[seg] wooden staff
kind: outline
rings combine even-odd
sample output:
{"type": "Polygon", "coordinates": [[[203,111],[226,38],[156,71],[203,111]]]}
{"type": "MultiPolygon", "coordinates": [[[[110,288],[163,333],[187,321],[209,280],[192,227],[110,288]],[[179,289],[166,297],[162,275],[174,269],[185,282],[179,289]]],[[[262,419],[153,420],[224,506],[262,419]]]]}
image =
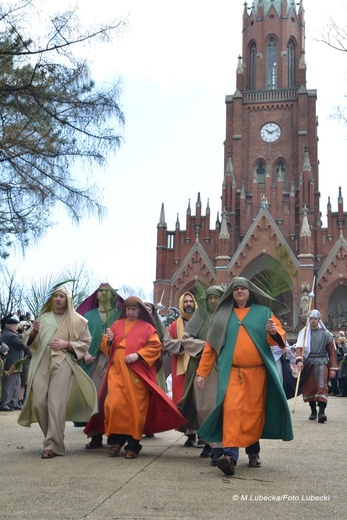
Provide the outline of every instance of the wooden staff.
{"type": "MultiPolygon", "coordinates": [[[[315,295],[314,295],[315,277],[314,277],[312,286],[312,290],[309,295],[309,306],[307,318],[304,333],[302,349],[302,362],[304,358],[304,352],[306,340],[307,331],[309,323],[309,316],[311,309],[313,300],[315,295]]],[[[295,413],[295,410],[298,393],[300,381],[301,372],[301,368],[298,372],[296,385],[292,410],[292,413],[295,413]]]]}

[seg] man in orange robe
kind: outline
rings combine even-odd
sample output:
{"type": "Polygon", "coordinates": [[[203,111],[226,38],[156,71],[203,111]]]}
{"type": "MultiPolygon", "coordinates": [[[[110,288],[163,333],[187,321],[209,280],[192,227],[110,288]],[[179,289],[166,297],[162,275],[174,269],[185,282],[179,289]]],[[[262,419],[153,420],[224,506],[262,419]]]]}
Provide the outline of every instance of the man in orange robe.
{"type": "Polygon", "coordinates": [[[162,346],[152,319],[146,307],[138,297],[129,297],[124,302],[120,316],[106,332],[105,340],[102,345],[103,350],[110,344],[110,355],[108,369],[99,392],[99,413],[92,417],[84,430],[87,435],[97,431],[108,436],[109,455],[113,457],[119,454],[123,445],[125,445],[125,458],[132,459],[137,457],[142,447],[140,443],[143,433],[152,433],[173,429],[183,425],[186,421],[172,402],[157,384],[155,362],[160,356],[162,346]]]}
{"type": "Polygon", "coordinates": [[[284,310],[285,306],[275,301],[245,278],[236,277],[225,293],[213,315],[208,333],[207,340],[197,372],[198,376],[196,383],[199,389],[203,391],[204,383],[216,361],[218,366],[218,387],[216,399],[216,407],[198,431],[199,435],[207,441],[223,443],[224,455],[218,459],[217,466],[227,475],[234,475],[240,447],[246,447],[250,467],[260,467],[259,438],[281,438],[288,441],[293,438],[291,419],[286,397],[278,373],[270,345],[285,347],[285,334],[278,319],[273,315],[269,307],[270,303],[284,310]]]}

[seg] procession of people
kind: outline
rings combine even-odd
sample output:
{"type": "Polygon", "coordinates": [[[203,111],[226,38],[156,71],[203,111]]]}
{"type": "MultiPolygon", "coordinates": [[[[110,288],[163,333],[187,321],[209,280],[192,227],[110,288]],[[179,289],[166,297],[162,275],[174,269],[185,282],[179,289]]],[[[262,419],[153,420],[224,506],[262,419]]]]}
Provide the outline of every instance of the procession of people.
{"type": "Polygon", "coordinates": [[[324,424],[328,419],[326,411],[331,381],[340,380],[341,396],[346,396],[345,382],[347,349],[344,331],[340,331],[338,340],[327,330],[317,309],[308,310],[306,326],[300,332],[293,348],[288,344],[280,319],[289,309],[246,278],[236,276],[226,288],[217,286],[203,287],[200,283],[182,294],[179,305],[180,317],[168,327],[164,326],[158,308],[134,295],[124,299],[107,283],[102,283],[75,311],[71,294],[66,286],[57,286],[49,296],[38,317],[27,321],[28,327],[20,327],[15,315],[7,316],[0,339],[1,412],[19,411],[18,424],[28,427],[37,421],[43,434],[42,459],[46,460],[65,455],[65,422],[72,421],[87,437],[86,449],[91,450],[103,448],[103,437],[107,438],[108,456],[136,459],[142,450],[141,437],[173,429],[184,432],[188,436],[183,448],[202,446],[200,457],[207,458],[226,475],[235,475],[240,449],[245,448],[250,468],[260,468],[263,462],[260,457],[261,439],[279,439],[290,442],[294,436],[288,402],[289,397],[285,384],[284,364],[277,363],[282,356],[296,366],[298,378],[295,399],[302,393],[303,401],[310,404],[309,420],[324,424]],[[22,361],[30,355],[30,365],[23,394],[20,401],[22,361]],[[173,383],[173,400],[164,382],[170,371],[173,383]],[[163,357],[170,360],[163,369],[163,357]]]}

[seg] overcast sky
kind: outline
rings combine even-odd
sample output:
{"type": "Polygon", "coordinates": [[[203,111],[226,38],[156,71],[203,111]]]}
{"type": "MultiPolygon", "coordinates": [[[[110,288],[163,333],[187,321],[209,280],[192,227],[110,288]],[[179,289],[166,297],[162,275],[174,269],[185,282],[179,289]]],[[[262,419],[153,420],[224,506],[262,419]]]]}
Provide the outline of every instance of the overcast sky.
{"type": "MultiPolygon", "coordinates": [[[[163,202],[168,229],[174,230],[178,212],[181,228],[185,230],[185,216],[189,198],[194,212],[197,193],[201,193],[203,213],[209,198],[212,226],[220,209],[220,198],[224,172],[223,157],[223,143],[225,136],[225,96],[235,92],[237,57],[242,51],[241,31],[244,0],[216,0],[212,2],[197,0],[178,0],[171,2],[160,0],[100,0],[96,1],[79,0],[80,11],[92,19],[109,20],[119,17],[128,17],[129,25],[125,33],[110,46],[99,46],[93,55],[92,75],[97,81],[110,80],[119,76],[122,81],[121,104],[125,114],[124,143],[115,156],[110,158],[101,178],[109,216],[101,224],[93,220],[85,220],[78,228],[59,212],[59,223],[46,237],[28,250],[24,259],[20,254],[10,260],[9,267],[16,265],[18,274],[26,279],[38,279],[47,273],[59,272],[62,266],[85,260],[98,281],[107,281],[116,288],[125,285],[143,288],[148,295],[152,290],[155,278],[157,226],[163,202]]],[[[346,164],[344,157],[347,129],[337,122],[329,119],[334,105],[345,102],[343,95],[347,90],[347,54],[335,51],[314,40],[327,23],[329,14],[345,27],[346,11],[342,1],[321,2],[305,0],[306,36],[307,88],[318,90],[319,144],[321,207],[324,225],[327,201],[330,194],[333,211],[337,210],[338,186],[342,186],[346,206],[347,202],[346,164]]],[[[45,0],[44,5],[57,6],[57,1],[45,0]]]]}

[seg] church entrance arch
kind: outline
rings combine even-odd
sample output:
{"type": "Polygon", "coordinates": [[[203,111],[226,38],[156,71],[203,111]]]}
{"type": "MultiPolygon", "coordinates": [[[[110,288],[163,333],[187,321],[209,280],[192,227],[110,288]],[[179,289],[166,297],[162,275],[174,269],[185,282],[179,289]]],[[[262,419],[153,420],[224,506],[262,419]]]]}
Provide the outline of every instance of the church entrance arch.
{"type": "Polygon", "coordinates": [[[294,290],[290,275],[283,265],[279,261],[267,254],[262,254],[251,262],[245,269],[241,275],[250,280],[272,297],[286,304],[288,308],[294,310],[280,318],[285,328],[291,328],[296,325],[298,320],[299,310],[296,302],[294,298],[294,290]]]}

